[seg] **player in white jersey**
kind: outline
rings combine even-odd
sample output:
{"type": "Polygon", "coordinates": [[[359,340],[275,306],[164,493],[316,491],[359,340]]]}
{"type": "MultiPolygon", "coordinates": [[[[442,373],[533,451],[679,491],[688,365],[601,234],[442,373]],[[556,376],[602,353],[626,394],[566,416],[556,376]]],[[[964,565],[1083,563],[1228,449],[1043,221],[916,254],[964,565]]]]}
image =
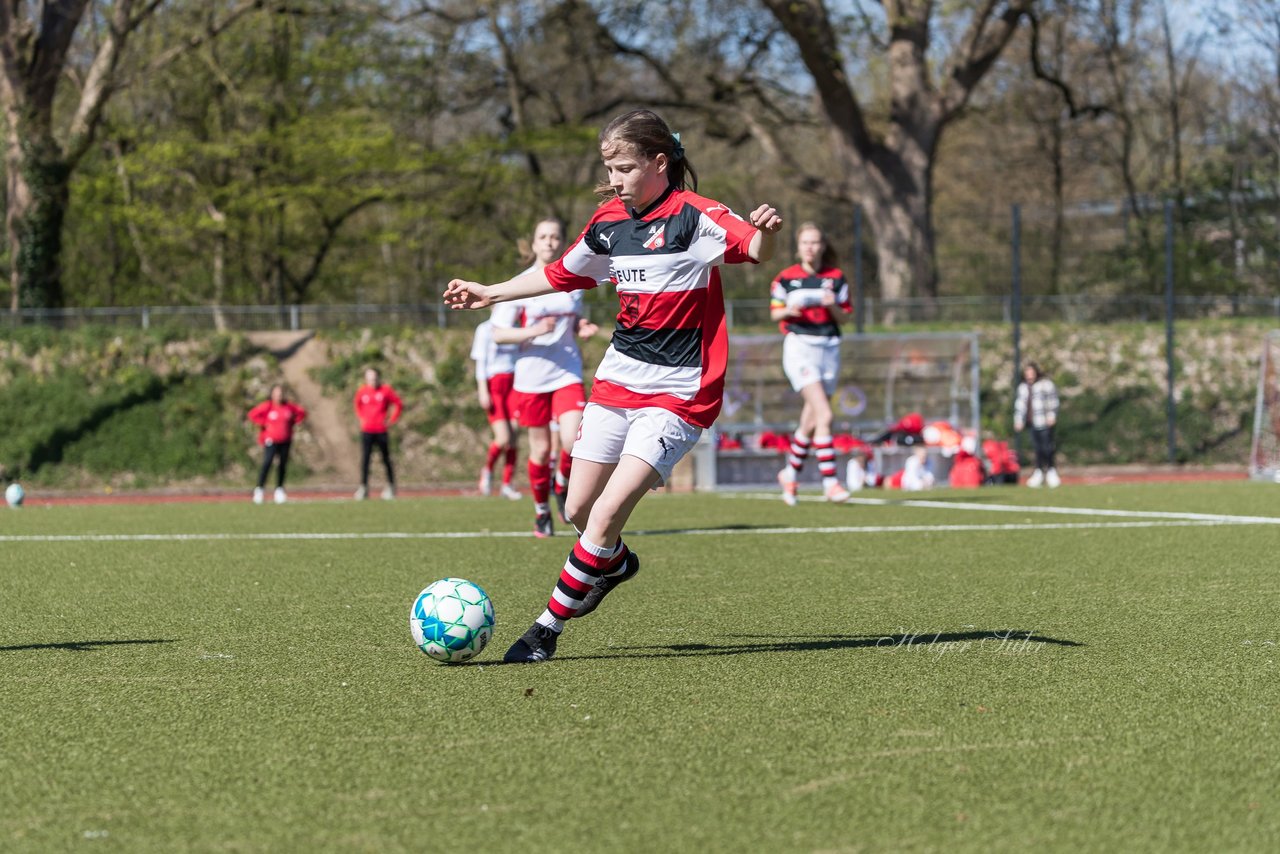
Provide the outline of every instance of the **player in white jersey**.
{"type": "Polygon", "coordinates": [[[727,360],[727,329],[717,266],[723,263],[756,262],[771,259],[782,220],[773,206],[760,205],[744,221],[722,204],[695,194],[696,177],[680,142],[659,115],[639,109],[614,119],[602,130],[599,142],[608,181],[599,188],[610,196],[562,258],[542,270],[526,272],[507,282],[488,286],[456,279],[449,283],[443,299],[455,309],[481,308],[534,295],[591,288],[607,276],[619,290],[620,306],[612,342],[597,372],[574,452],[575,464],[567,498],[568,514],[580,534],[542,615],[505,654],[506,662],[536,662],[551,658],[566,620],[592,612],[609,592],[638,573],[640,560],[622,542],[621,533],[640,498],[670,477],[673,467],[720,413],[727,360]]]}
{"type": "Polygon", "coordinates": [[[504,457],[501,485],[501,496],[518,501],[522,496],[512,485],[517,450],[516,421],[512,406],[514,373],[518,347],[510,344],[497,344],[492,337],[492,321],[484,321],[477,327],[470,356],[475,363],[475,372],[479,402],[485,410],[493,435],[479,479],[479,492],[483,495],[491,495],[493,470],[499,457],[504,457]]]}
{"type": "Polygon", "coordinates": [[[826,499],[838,503],[847,501],[850,495],[837,476],[832,426],[833,416],[829,398],[835,392],[840,360],[840,331],[834,309],[852,312],[846,279],[836,264],[836,255],[821,227],[806,221],[796,229],[798,263],[780,272],[771,283],[771,319],[777,322],[784,335],[783,369],[794,390],[801,394],[803,403],[798,426],[791,439],[788,463],[777,475],[786,503],[793,506],[797,503],[797,479],[811,446],[816,454],[826,499]]]}
{"type": "MultiPolygon", "coordinates": [[[[589,337],[599,330],[583,316],[581,292],[554,292],[494,306],[491,318],[495,342],[519,346],[514,371],[513,407],[520,426],[526,428],[530,441],[528,473],[535,506],[535,536],[548,537],[554,532],[548,494],[554,492],[564,522],[564,504],[572,461],[571,452],[587,399],[582,380],[582,357],[575,337],[589,337]],[[562,448],[558,459],[551,460],[551,422],[557,422],[562,448]]],[[[525,273],[538,272],[557,257],[563,244],[563,228],[558,220],[544,219],[536,225],[530,250],[535,258],[525,273]]]]}

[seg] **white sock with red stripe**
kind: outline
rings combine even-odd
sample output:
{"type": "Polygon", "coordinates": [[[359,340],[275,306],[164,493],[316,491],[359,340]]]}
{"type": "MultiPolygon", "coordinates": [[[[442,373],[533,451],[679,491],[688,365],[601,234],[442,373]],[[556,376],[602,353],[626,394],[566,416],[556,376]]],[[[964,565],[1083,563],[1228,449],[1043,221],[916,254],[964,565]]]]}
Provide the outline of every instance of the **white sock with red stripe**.
{"type": "Polygon", "coordinates": [[[798,474],[801,470],[810,450],[810,440],[804,436],[797,430],[793,435],[791,439],[788,462],[792,469],[798,474]]]}
{"type": "Polygon", "coordinates": [[[620,539],[613,548],[601,547],[583,538],[579,538],[565,564],[545,610],[535,622],[558,632],[563,631],[565,621],[572,618],[582,606],[582,599],[595,585],[601,576],[614,574],[624,569],[627,549],[620,539]]]}
{"type": "Polygon", "coordinates": [[[825,488],[836,482],[836,456],[832,436],[814,437],[813,447],[825,488]]]}

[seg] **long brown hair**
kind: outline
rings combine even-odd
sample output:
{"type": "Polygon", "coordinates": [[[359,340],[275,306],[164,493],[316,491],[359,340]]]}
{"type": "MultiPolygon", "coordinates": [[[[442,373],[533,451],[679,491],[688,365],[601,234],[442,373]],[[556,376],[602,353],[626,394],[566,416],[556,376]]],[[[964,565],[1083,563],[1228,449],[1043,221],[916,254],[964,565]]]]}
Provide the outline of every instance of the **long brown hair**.
{"type": "Polygon", "coordinates": [[[811,221],[804,221],[795,229],[795,237],[798,257],[798,243],[800,235],[806,231],[817,231],[823,243],[823,250],[818,260],[819,270],[838,266],[838,255],[823,228],[811,221]]]}
{"type": "MultiPolygon", "coordinates": [[[[599,146],[602,152],[608,147],[616,145],[625,145],[644,158],[652,160],[659,154],[667,155],[668,162],[667,170],[669,186],[696,192],[698,183],[697,174],[684,151],[683,146],[663,119],[651,110],[639,109],[614,118],[599,133],[599,146]]],[[[614,197],[614,191],[607,181],[596,186],[596,191],[602,198],[609,199],[614,197]]]]}

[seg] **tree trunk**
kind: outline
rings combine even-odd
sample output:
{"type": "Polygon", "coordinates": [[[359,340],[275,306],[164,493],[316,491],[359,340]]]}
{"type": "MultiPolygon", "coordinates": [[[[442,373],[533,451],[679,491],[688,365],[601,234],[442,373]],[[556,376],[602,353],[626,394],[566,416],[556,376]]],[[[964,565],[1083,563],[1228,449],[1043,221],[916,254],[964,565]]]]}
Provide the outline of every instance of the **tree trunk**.
{"type": "Polygon", "coordinates": [[[213,307],[213,317],[216,331],[222,333],[228,330],[224,309],[226,283],[225,268],[225,261],[229,242],[226,227],[226,215],[211,203],[206,208],[217,227],[214,239],[214,245],[212,261],[213,307]]]}
{"type": "MultiPolygon", "coordinates": [[[[935,237],[932,225],[929,200],[900,196],[895,199],[878,198],[873,195],[863,199],[872,228],[881,296],[886,303],[916,296],[924,298],[924,306],[920,312],[907,312],[907,317],[926,317],[931,314],[937,294],[937,281],[935,264],[935,237]]],[[[894,306],[888,305],[883,320],[890,325],[898,319],[894,306]]]]}
{"type": "MultiPolygon", "coordinates": [[[[851,174],[863,178],[852,181],[853,191],[865,207],[877,256],[877,268],[881,299],[887,302],[911,298],[923,299],[922,311],[906,313],[908,317],[927,317],[933,314],[938,293],[938,283],[935,259],[935,235],[932,219],[932,153],[921,150],[921,156],[908,159],[883,155],[878,158],[853,164],[851,174]]],[[[890,306],[884,314],[884,321],[890,325],[898,319],[897,312],[890,306]]]]}
{"type": "Polygon", "coordinates": [[[48,309],[64,307],[64,295],[61,278],[61,262],[62,227],[69,203],[69,178],[71,171],[56,141],[45,135],[31,135],[21,140],[14,152],[12,139],[7,160],[9,165],[9,208],[7,214],[7,234],[11,256],[14,260],[11,272],[14,311],[24,308],[48,309]]]}

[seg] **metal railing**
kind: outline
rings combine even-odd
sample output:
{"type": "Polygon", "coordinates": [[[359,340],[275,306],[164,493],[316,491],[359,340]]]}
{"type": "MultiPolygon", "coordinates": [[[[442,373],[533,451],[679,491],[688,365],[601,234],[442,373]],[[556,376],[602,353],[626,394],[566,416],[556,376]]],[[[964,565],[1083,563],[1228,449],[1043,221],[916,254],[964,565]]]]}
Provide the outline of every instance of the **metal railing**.
{"type": "MultiPolygon", "coordinates": [[[[442,328],[472,328],[485,314],[453,311],[438,303],[408,304],[319,304],[276,306],[130,306],[89,308],[27,309],[5,315],[9,325],[46,325],[64,328],[92,325],[241,331],[357,328],[365,326],[432,326],[442,328]]],[[[1134,296],[1055,295],[1022,297],[1020,318],[1025,322],[1066,322],[1070,323],[1151,322],[1164,320],[1166,310],[1164,296],[1134,296]]],[[[865,298],[865,326],[881,325],[891,314],[896,321],[923,320],[945,323],[1010,323],[1013,317],[1014,300],[1008,295],[888,300],[865,298]]],[[[1174,297],[1174,311],[1176,319],[1229,318],[1280,318],[1280,296],[1205,295],[1174,297]]],[[[732,299],[725,302],[729,328],[765,327],[770,325],[768,299],[732,299]]],[[[588,305],[589,313],[603,315],[603,306],[588,305]]]]}

